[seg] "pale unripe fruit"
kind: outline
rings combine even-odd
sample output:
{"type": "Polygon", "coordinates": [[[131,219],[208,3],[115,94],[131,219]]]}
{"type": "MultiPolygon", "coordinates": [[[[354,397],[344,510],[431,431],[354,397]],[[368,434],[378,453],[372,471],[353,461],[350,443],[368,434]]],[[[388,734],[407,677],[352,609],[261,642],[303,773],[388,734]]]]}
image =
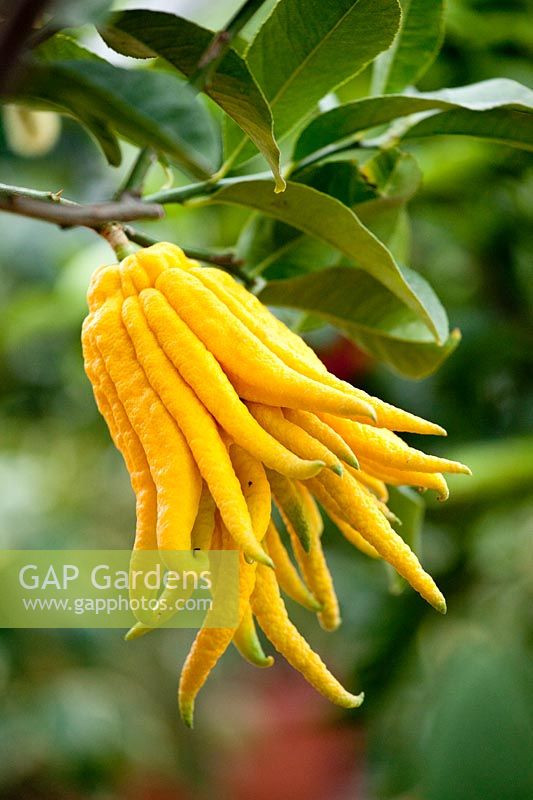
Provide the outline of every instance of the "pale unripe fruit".
{"type": "Polygon", "coordinates": [[[56,112],[37,111],[16,105],[6,105],[3,109],[3,117],[6,140],[10,150],[17,155],[27,157],[37,157],[48,153],[55,145],[60,135],[61,125],[60,117],[56,112]]]}

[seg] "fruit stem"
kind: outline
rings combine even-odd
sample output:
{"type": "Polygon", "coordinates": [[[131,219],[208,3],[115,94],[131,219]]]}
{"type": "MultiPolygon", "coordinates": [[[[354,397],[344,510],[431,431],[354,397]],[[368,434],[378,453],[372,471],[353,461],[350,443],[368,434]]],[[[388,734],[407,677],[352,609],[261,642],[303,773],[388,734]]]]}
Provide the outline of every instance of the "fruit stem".
{"type": "Polygon", "coordinates": [[[110,223],[101,227],[98,232],[104,237],[116,254],[118,259],[121,261],[129,255],[136,251],[134,246],[127,237],[122,226],[116,223],[110,223]]]}

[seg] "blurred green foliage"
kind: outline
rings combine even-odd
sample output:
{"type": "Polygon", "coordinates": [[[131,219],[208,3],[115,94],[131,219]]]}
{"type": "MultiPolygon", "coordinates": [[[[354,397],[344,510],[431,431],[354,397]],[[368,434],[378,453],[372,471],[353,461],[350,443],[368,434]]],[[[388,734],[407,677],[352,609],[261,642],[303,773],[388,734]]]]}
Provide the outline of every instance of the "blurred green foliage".
{"type": "MultiPolygon", "coordinates": [[[[196,732],[182,730],[173,700],[179,667],[191,641],[186,631],[162,631],[129,644],[115,631],[0,631],[0,796],[6,800],[53,800],[61,798],[260,798],[266,766],[278,779],[277,797],[443,800],[527,800],[533,796],[532,751],[533,441],[525,438],[533,420],[533,280],[531,268],[533,163],[527,154],[460,138],[408,146],[423,166],[424,189],[411,204],[415,266],[435,287],[464,340],[437,375],[418,383],[404,381],[365,358],[352,363],[353,380],[383,398],[438,421],[449,430],[449,443],[437,441],[433,448],[461,457],[475,468],[471,486],[454,480],[448,504],[429,506],[423,532],[423,558],[448,597],[449,616],[440,618],[410,591],[391,595],[382,565],[368,562],[328,528],[327,543],[345,622],[337,634],[324,634],[301,610],[290,607],[303,632],[353,688],[367,691],[363,709],[343,716],[301,691],[301,683],[279,665],[257,675],[232,652],[217,669],[201,700],[196,732]],[[342,786],[325,791],[318,779],[300,789],[291,786],[292,773],[327,767],[329,735],[333,729],[345,732],[353,752],[342,786]],[[287,769],[292,745],[304,760],[287,769]]],[[[38,222],[5,216],[0,220],[0,434],[0,547],[122,547],[132,540],[134,506],[126,472],[97,413],[82,367],[79,330],[85,311],[85,289],[90,272],[112,254],[90,231],[65,232],[38,222]]],[[[530,85],[532,32],[526,1],[451,0],[444,51],[420,84],[425,91],[504,75],[530,85]]],[[[0,140],[1,180],[44,189],[64,189],[66,195],[86,201],[113,193],[122,172],[110,171],[84,132],[65,120],[60,144],[46,157],[34,162],[16,158],[0,140]]],[[[165,221],[145,229],[189,246],[233,246],[247,211],[218,207],[194,211],[172,209],[165,221]]],[[[323,332],[312,341],[326,352],[333,334],[323,332]]],[[[364,75],[342,90],[344,100],[368,79],[364,75]]],[[[163,178],[155,172],[151,179],[156,190],[163,178]]]]}

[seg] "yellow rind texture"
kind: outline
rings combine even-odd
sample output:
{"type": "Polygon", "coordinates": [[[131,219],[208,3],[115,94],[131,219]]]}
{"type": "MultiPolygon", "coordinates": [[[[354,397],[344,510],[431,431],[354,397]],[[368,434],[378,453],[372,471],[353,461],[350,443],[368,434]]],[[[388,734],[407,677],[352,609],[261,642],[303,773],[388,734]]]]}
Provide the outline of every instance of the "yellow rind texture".
{"type": "Polygon", "coordinates": [[[306,585],[292,562],[276,528],[275,524],[271,521],[267,535],[267,544],[269,553],[274,563],[276,576],[278,584],[284,593],[296,602],[313,612],[322,612],[322,606],[306,585]]]}
{"type": "MultiPolygon", "coordinates": [[[[324,630],[334,630],[341,622],[338,602],[327,560],[327,536],[319,504],[340,533],[365,555],[390,563],[433,608],[445,614],[445,598],[391,522],[399,522],[387,505],[390,485],[435,491],[441,501],[450,494],[443,473],[471,474],[465,465],[409,447],[396,432],[446,435],[441,427],[372,396],[330,374],[313,350],[235,279],[219,269],[202,267],[174,244],[161,242],[128,255],[120,264],[100,267],[92,276],[87,295],[89,313],[81,329],[84,364],[99,409],[128,470],[136,502],[134,552],[159,549],[164,562],[169,550],[237,550],[239,554],[239,605],[234,628],[201,627],[183,667],[177,696],[182,719],[192,728],[196,696],[230,643],[255,667],[271,667],[274,658],[264,652],[256,627],[256,621],[275,649],[323,695],[343,708],[357,708],[364,694],[351,694],[339,683],[291,622],[279,590],[317,616],[324,630]],[[276,507],[286,530],[275,528],[276,507]]],[[[157,628],[138,623],[125,636],[131,641],[157,628]]],[[[225,591],[219,582],[214,594],[225,591]]]]}
{"type": "Polygon", "coordinates": [[[344,708],[356,708],[362,704],[364,694],[354,695],[346,690],[329,671],[323,662],[293,625],[289,618],[278,588],[274,573],[258,564],[255,588],[252,594],[251,605],[258,622],[268,639],[293,667],[299,671],[311,685],[332,702],[344,708]]]}

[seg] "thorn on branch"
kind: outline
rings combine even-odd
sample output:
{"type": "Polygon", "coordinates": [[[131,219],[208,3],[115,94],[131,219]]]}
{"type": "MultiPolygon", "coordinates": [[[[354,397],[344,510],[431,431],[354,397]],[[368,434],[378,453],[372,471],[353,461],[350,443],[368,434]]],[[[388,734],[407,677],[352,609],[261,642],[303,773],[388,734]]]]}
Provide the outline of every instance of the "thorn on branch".
{"type": "Polygon", "coordinates": [[[86,205],[76,204],[62,198],[61,193],[42,192],[25,195],[23,190],[13,188],[12,192],[5,188],[0,191],[0,210],[6,211],[56,224],[63,228],[78,226],[88,227],[97,230],[110,221],[122,222],[143,219],[159,219],[163,217],[165,212],[162,206],[155,204],[147,204],[132,198],[126,198],[121,201],[86,205]]]}

